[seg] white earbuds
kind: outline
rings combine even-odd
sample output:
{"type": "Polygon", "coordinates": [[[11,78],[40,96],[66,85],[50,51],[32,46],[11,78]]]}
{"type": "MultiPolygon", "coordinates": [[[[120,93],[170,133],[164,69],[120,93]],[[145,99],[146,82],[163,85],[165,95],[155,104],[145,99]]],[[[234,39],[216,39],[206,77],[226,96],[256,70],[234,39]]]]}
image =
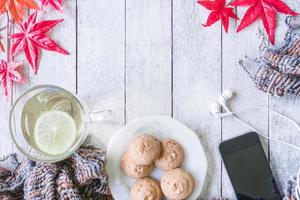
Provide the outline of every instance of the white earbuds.
{"type": "Polygon", "coordinates": [[[257,129],[243,120],[239,118],[236,114],[242,112],[244,112],[252,110],[264,110],[270,112],[279,116],[289,121],[296,127],[298,132],[300,132],[300,128],[298,124],[295,121],[284,115],[268,108],[256,106],[257,107],[249,107],[240,109],[232,112],[228,105],[229,100],[233,97],[233,92],[230,90],[225,90],[218,98],[218,102],[212,103],[210,106],[210,113],[216,118],[220,118],[228,116],[232,116],[245,125],[249,128],[261,135],[261,136],[271,140],[279,142],[295,149],[299,151],[300,151],[300,147],[294,145],[278,139],[274,139],[265,135],[257,129]],[[225,111],[223,114],[222,109],[222,107],[225,111]]]}
{"type": "MultiPolygon", "coordinates": [[[[227,103],[233,96],[233,92],[230,90],[225,90],[218,98],[218,102],[212,103],[210,107],[210,111],[213,116],[217,118],[222,118],[220,117],[226,116],[224,115],[222,113],[222,107],[226,110],[224,111],[231,113],[231,111],[228,106],[227,103]]],[[[226,114],[227,117],[228,114],[226,114]]]]}
{"type": "Polygon", "coordinates": [[[230,90],[226,90],[218,97],[218,101],[221,106],[228,112],[230,110],[227,105],[227,103],[233,96],[233,92],[230,90]]]}

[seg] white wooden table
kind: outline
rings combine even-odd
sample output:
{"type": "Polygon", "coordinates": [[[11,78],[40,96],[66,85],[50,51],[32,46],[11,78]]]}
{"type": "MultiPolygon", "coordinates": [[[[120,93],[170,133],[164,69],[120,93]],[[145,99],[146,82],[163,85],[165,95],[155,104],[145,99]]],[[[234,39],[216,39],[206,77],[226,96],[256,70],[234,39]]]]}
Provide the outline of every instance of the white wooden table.
{"type": "MultiPolygon", "coordinates": [[[[208,199],[219,196],[226,196],[231,199],[235,199],[230,182],[219,155],[218,146],[221,141],[249,131],[245,126],[230,118],[216,120],[209,115],[209,104],[215,100],[222,90],[230,88],[238,94],[231,104],[233,108],[254,105],[269,107],[300,121],[300,115],[299,108],[300,98],[288,97],[283,98],[271,97],[257,90],[246,74],[238,65],[238,59],[246,56],[255,57],[258,52],[258,45],[260,41],[257,37],[258,28],[262,24],[256,23],[239,34],[234,33],[237,25],[232,20],[229,34],[225,34],[219,22],[210,28],[203,28],[200,24],[205,22],[208,13],[193,0],[65,0],[64,13],[52,11],[47,14],[50,19],[62,17],[66,20],[57,28],[52,37],[71,53],[69,57],[43,50],[38,76],[34,76],[27,66],[25,72],[30,78],[26,84],[15,86],[11,102],[0,97],[0,145],[1,155],[17,151],[9,136],[8,125],[8,115],[11,104],[21,92],[35,85],[42,84],[55,84],[75,92],[82,97],[94,108],[111,108],[116,114],[118,123],[108,124],[96,124],[90,129],[96,143],[106,145],[113,132],[129,121],[140,116],[159,114],[171,116],[190,127],[198,134],[205,149],[209,164],[209,168],[205,188],[200,199],[208,199]]],[[[290,174],[295,174],[299,166],[299,153],[288,148],[272,142],[264,141],[266,151],[272,167],[279,180],[279,184],[282,188],[290,174]]],[[[296,142],[297,134],[294,128],[287,122],[270,113],[262,112],[256,112],[242,116],[262,131],[270,136],[283,139],[290,142],[296,142]]],[[[284,25],[284,16],[280,16],[277,34],[277,41],[281,40],[286,29],[284,25]]],[[[300,5],[298,0],[288,0],[288,4],[300,11],[300,5]]],[[[238,9],[238,14],[240,18],[245,10],[238,9]]]]}

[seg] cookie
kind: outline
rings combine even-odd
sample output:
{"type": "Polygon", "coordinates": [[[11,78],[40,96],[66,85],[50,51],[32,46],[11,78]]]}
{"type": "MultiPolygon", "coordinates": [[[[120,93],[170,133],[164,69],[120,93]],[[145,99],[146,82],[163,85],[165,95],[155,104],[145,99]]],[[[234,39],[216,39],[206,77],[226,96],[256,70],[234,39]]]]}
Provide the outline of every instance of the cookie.
{"type": "Polygon", "coordinates": [[[121,168],[124,173],[128,176],[132,178],[134,178],[138,179],[143,178],[147,176],[151,173],[153,166],[152,164],[148,165],[143,165],[137,164],[126,154],[124,154],[121,160],[121,168]]]}
{"type": "Polygon", "coordinates": [[[178,168],[177,168],[167,172],[162,178],[161,181],[161,188],[164,195],[169,199],[176,200],[180,200],[188,198],[192,193],[194,189],[195,185],[194,180],[190,173],[189,173],[182,169],[178,168]]]}
{"type": "Polygon", "coordinates": [[[131,191],[131,200],[161,200],[163,199],[163,195],[161,190],[159,182],[152,178],[148,177],[138,181],[132,186],[131,191]]]}
{"type": "Polygon", "coordinates": [[[157,139],[150,135],[145,134],[139,136],[132,141],[129,144],[127,152],[129,157],[137,164],[145,165],[149,165],[153,163],[155,159],[159,157],[161,149],[161,145],[159,141],[157,139]]]}
{"type": "Polygon", "coordinates": [[[169,139],[165,139],[161,141],[161,148],[162,146],[160,157],[156,160],[155,161],[155,165],[159,168],[166,171],[180,167],[184,159],[184,151],[180,144],[175,141],[176,140],[169,139]]]}

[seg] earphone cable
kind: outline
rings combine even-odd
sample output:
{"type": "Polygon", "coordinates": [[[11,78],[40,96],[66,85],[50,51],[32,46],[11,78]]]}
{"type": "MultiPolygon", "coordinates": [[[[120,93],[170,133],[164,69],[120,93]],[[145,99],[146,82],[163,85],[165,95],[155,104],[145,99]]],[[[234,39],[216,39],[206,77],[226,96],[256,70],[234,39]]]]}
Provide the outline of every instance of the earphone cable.
{"type": "MultiPolygon", "coordinates": [[[[274,114],[281,117],[290,122],[294,125],[299,133],[300,133],[300,127],[296,121],[280,113],[269,108],[263,107],[262,106],[248,107],[242,108],[235,111],[231,111],[229,107],[227,105],[227,101],[233,96],[233,92],[230,90],[226,90],[219,96],[218,101],[219,102],[211,104],[211,114],[216,118],[220,118],[228,116],[232,116],[233,117],[246,126],[256,132],[263,137],[269,140],[277,142],[285,145],[298,151],[300,151],[300,147],[296,145],[294,145],[279,139],[275,139],[265,135],[257,129],[239,117],[237,114],[243,112],[250,110],[264,110],[274,114]],[[226,112],[222,113],[221,109],[221,105],[226,112]]],[[[297,181],[295,189],[296,196],[297,200],[300,200],[300,168],[299,168],[295,182],[296,181],[297,181]]]]}
{"type": "Polygon", "coordinates": [[[286,142],[281,140],[272,138],[268,136],[266,136],[261,132],[257,129],[250,125],[246,122],[241,119],[235,115],[233,114],[234,117],[249,128],[261,135],[263,137],[267,139],[281,143],[297,150],[300,151],[300,147],[297,146],[286,142]]]}
{"type": "MultiPolygon", "coordinates": [[[[226,116],[227,114],[231,115],[239,121],[265,138],[288,146],[297,150],[300,151],[300,147],[297,146],[278,139],[274,139],[270,137],[266,136],[261,132],[255,128],[254,127],[238,117],[236,114],[236,113],[243,112],[247,110],[255,109],[259,109],[266,110],[275,114],[289,121],[297,128],[298,132],[300,132],[300,128],[298,124],[292,119],[278,112],[268,108],[262,107],[258,107],[251,107],[245,108],[235,111],[229,113],[225,113],[226,116]]],[[[296,179],[296,187],[295,192],[297,200],[300,200],[300,169],[299,167],[296,179]]]]}
{"type": "Polygon", "coordinates": [[[296,128],[300,133],[300,127],[296,121],[278,112],[271,109],[260,106],[255,106],[257,107],[249,107],[240,109],[236,111],[232,112],[232,114],[243,112],[247,110],[259,110],[259,109],[263,110],[268,111],[277,115],[287,120],[288,121],[290,121],[296,128]]]}
{"type": "Polygon", "coordinates": [[[235,111],[230,111],[229,109],[225,109],[227,110],[227,113],[220,114],[222,115],[222,117],[228,116],[232,116],[234,117],[246,126],[259,134],[263,137],[267,139],[281,143],[297,150],[300,151],[300,147],[297,146],[281,140],[279,139],[275,139],[265,135],[262,132],[255,128],[254,127],[238,117],[236,114],[247,111],[248,110],[259,110],[259,109],[268,111],[273,113],[289,121],[295,126],[298,131],[299,132],[300,132],[300,128],[298,124],[293,120],[286,116],[278,112],[268,108],[258,106],[254,107],[250,107],[239,109],[235,111]]]}

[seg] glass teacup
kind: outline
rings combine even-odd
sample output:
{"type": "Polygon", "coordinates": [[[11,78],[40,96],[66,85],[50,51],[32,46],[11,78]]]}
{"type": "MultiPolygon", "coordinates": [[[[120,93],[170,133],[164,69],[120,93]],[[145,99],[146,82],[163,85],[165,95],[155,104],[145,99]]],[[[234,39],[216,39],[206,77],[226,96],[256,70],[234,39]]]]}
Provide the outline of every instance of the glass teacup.
{"type": "Polygon", "coordinates": [[[9,122],[10,132],[13,140],[18,149],[27,157],[32,160],[44,162],[56,162],[66,158],[79,148],[86,138],[87,136],[86,128],[89,123],[93,121],[109,120],[110,116],[110,110],[91,112],[88,108],[85,103],[72,93],[60,87],[51,85],[40,85],[30,89],[22,94],[15,102],[10,112],[9,122]]]}

